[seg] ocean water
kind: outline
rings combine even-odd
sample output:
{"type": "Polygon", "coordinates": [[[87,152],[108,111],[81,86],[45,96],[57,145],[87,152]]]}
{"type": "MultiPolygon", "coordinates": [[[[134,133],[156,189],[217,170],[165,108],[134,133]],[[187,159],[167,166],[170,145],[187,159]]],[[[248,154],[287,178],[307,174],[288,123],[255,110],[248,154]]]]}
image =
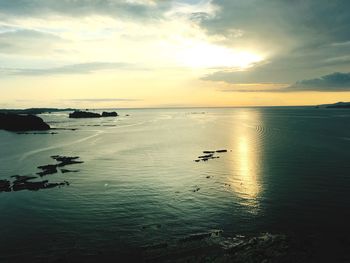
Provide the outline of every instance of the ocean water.
{"type": "Polygon", "coordinates": [[[80,172],[49,175],[44,178],[53,182],[70,181],[70,186],[36,191],[0,192],[0,262],[9,262],[32,258],[39,261],[49,262],[68,257],[72,259],[84,256],[134,254],[144,246],[178,240],[189,235],[219,229],[226,235],[272,232],[284,233],[327,232],[350,233],[350,111],[345,109],[317,109],[309,107],[283,107],[279,108],[201,108],[179,109],[125,109],[117,110],[120,116],[116,118],[86,119],[68,119],[68,112],[63,112],[38,115],[56,129],[57,134],[22,134],[0,131],[0,179],[8,179],[13,175],[34,175],[38,171],[37,166],[56,163],[49,157],[53,155],[78,156],[84,163],[67,167],[80,172]],[[227,153],[216,153],[220,158],[197,162],[194,161],[207,150],[227,149],[227,153]]]}

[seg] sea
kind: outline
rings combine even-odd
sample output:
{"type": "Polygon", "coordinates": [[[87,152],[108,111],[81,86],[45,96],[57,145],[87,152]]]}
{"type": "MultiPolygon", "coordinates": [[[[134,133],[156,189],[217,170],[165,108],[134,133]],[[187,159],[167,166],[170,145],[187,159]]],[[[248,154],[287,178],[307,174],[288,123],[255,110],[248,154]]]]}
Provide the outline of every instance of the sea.
{"type": "Polygon", "coordinates": [[[38,115],[54,129],[48,132],[33,132],[19,133],[0,130],[0,179],[11,179],[13,175],[37,176],[39,180],[54,182],[68,181],[69,185],[35,191],[0,192],[0,262],[66,262],[91,257],[113,257],[138,255],[145,247],[157,244],[171,244],[192,235],[220,229],[225,236],[244,235],[253,235],[257,233],[335,233],[350,234],[350,111],[346,109],[331,109],[308,107],[252,107],[248,108],[209,108],[115,109],[120,116],[113,117],[82,119],[69,119],[69,112],[52,112],[38,115]],[[73,171],[64,173],[60,171],[40,178],[38,166],[56,163],[54,155],[77,157],[84,162],[64,167],[73,171]]]}

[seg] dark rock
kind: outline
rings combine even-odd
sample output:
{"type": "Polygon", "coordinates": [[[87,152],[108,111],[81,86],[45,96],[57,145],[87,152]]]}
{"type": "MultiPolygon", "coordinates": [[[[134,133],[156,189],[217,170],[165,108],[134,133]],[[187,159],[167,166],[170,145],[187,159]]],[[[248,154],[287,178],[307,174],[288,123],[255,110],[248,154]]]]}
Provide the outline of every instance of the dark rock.
{"type": "Polygon", "coordinates": [[[0,180],[0,193],[3,192],[10,192],[11,190],[11,188],[10,181],[6,180],[0,180]]]}
{"type": "Polygon", "coordinates": [[[117,112],[103,112],[102,115],[102,117],[117,117],[118,116],[117,112]]]}
{"type": "Polygon", "coordinates": [[[227,152],[227,150],[225,149],[221,149],[223,150],[218,150],[215,152],[220,153],[227,152]]]}
{"type": "Polygon", "coordinates": [[[197,162],[201,162],[200,161],[199,159],[197,159],[193,161],[197,162]]]}
{"type": "Polygon", "coordinates": [[[200,187],[197,187],[191,191],[195,192],[198,192],[200,189],[200,187]]]}
{"type": "Polygon", "coordinates": [[[96,113],[84,111],[74,111],[74,112],[69,114],[69,118],[99,118],[102,116],[98,113],[96,113]]]}
{"type": "Polygon", "coordinates": [[[0,129],[2,129],[10,131],[24,131],[45,130],[49,130],[50,126],[46,123],[39,117],[32,115],[22,115],[14,114],[0,113],[0,129]]]}
{"type": "Polygon", "coordinates": [[[51,158],[56,160],[56,161],[60,163],[56,165],[59,167],[62,167],[67,165],[83,163],[83,161],[76,161],[76,159],[80,158],[77,156],[73,157],[69,157],[56,155],[55,156],[51,156],[51,158]]]}
{"type": "Polygon", "coordinates": [[[42,170],[42,172],[38,172],[37,174],[42,177],[43,176],[50,174],[58,173],[57,172],[57,166],[59,165],[55,164],[52,164],[54,165],[48,164],[50,165],[47,165],[36,167],[42,170]]]}
{"type": "Polygon", "coordinates": [[[69,118],[92,118],[109,117],[114,117],[118,116],[117,112],[103,112],[102,115],[98,113],[91,112],[85,111],[74,111],[74,112],[69,114],[69,118]]]}
{"type": "Polygon", "coordinates": [[[69,185],[69,183],[65,181],[64,182],[56,183],[49,183],[46,179],[45,181],[35,182],[30,182],[26,181],[19,183],[14,183],[12,189],[13,187],[13,191],[19,191],[24,190],[37,191],[41,189],[48,189],[58,187],[65,186],[69,185]]]}
{"type": "Polygon", "coordinates": [[[213,157],[213,154],[206,154],[208,155],[198,156],[198,158],[204,159],[205,158],[209,158],[213,157]]]}
{"type": "Polygon", "coordinates": [[[79,172],[79,170],[71,170],[65,169],[61,169],[59,170],[63,173],[75,172],[79,172]]]}
{"type": "Polygon", "coordinates": [[[13,175],[15,176],[11,176],[11,178],[15,178],[15,181],[13,181],[14,184],[18,183],[22,183],[27,181],[30,180],[38,178],[34,176],[27,176],[13,175]]]}
{"type": "Polygon", "coordinates": [[[43,189],[56,188],[54,187],[68,186],[70,185],[69,182],[65,181],[64,182],[58,183],[49,183],[45,184],[44,188],[41,189],[43,189]]]}
{"type": "Polygon", "coordinates": [[[35,182],[31,182],[25,181],[17,183],[14,183],[12,189],[13,187],[13,191],[29,190],[33,191],[37,191],[37,190],[45,188],[45,186],[48,182],[46,179],[45,181],[35,182]]]}
{"type": "Polygon", "coordinates": [[[214,154],[216,152],[214,151],[203,151],[204,154],[214,154]]]}
{"type": "Polygon", "coordinates": [[[63,186],[68,185],[69,185],[69,183],[65,181],[64,182],[56,183],[49,183],[48,180],[40,181],[36,182],[32,182],[29,180],[35,179],[38,177],[28,176],[22,176],[17,175],[13,176],[10,176],[16,179],[13,181],[12,188],[13,191],[19,191],[24,190],[37,191],[41,189],[46,189],[63,186]]]}

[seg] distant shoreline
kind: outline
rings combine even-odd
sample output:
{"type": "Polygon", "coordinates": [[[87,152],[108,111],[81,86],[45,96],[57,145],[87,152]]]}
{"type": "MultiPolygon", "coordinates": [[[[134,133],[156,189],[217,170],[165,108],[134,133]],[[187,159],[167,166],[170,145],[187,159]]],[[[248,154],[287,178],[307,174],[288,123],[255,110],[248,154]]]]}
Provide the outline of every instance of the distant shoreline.
{"type": "MultiPolygon", "coordinates": [[[[212,109],[235,108],[350,108],[350,102],[339,102],[330,104],[310,105],[297,105],[279,106],[275,105],[271,106],[195,106],[163,107],[117,107],[95,108],[88,109],[92,111],[98,110],[96,111],[103,110],[117,110],[115,109],[124,110],[145,110],[145,109],[149,110],[156,109],[154,110],[161,109],[212,109]]],[[[75,111],[80,109],[74,108],[33,108],[17,109],[13,109],[7,108],[9,109],[0,109],[0,113],[28,114],[39,114],[55,112],[71,111],[75,111]]]]}

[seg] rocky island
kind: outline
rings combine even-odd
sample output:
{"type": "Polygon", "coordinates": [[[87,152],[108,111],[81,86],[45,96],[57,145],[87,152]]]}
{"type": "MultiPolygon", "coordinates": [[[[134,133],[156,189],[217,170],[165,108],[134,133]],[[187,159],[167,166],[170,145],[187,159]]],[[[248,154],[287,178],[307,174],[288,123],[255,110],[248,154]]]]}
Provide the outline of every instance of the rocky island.
{"type": "Polygon", "coordinates": [[[2,129],[10,131],[40,131],[49,130],[50,126],[46,123],[41,118],[34,115],[25,115],[6,113],[0,113],[0,129],[2,129]]]}
{"type": "Polygon", "coordinates": [[[69,118],[92,118],[109,117],[114,117],[118,116],[117,112],[103,112],[102,115],[98,113],[91,112],[85,111],[74,111],[74,112],[69,114],[69,118]]]}

